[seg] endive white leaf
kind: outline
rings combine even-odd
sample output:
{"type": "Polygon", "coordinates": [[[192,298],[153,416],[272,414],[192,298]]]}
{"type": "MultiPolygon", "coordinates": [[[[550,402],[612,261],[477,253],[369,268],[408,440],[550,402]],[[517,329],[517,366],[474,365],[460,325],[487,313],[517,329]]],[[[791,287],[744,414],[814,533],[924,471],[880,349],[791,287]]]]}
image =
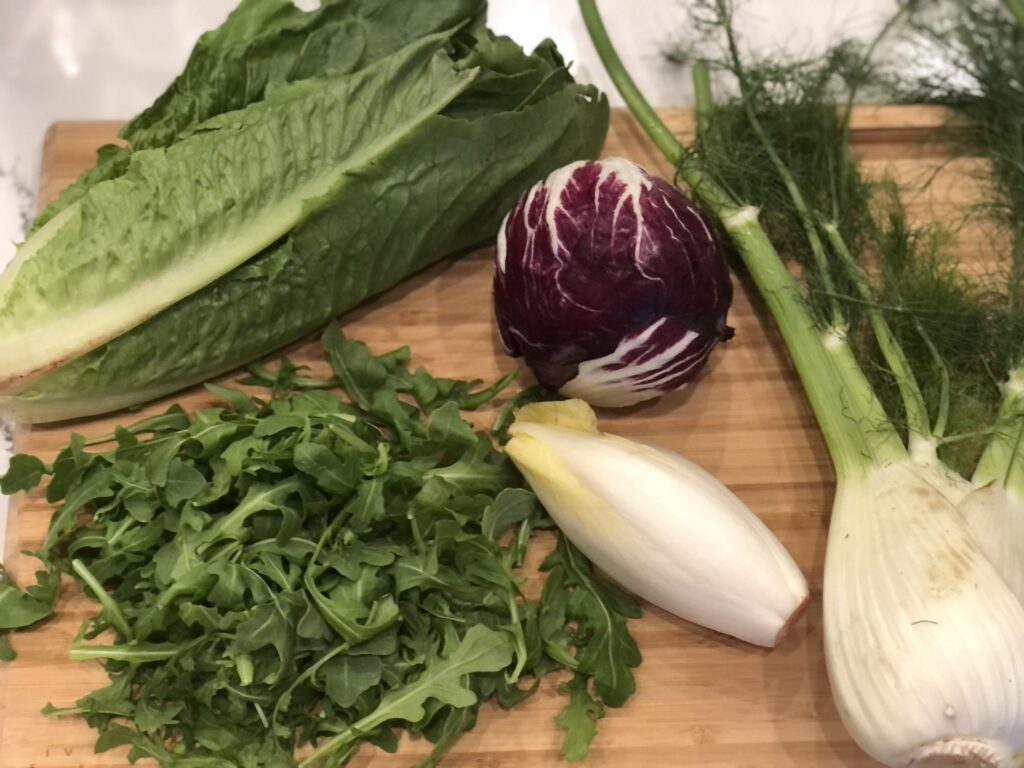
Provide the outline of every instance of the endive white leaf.
{"type": "Polygon", "coordinates": [[[773,534],[733,493],[703,469],[675,454],[597,431],[594,412],[581,400],[529,405],[518,412],[506,450],[562,530],[593,562],[620,584],[652,603],[690,621],[763,646],[774,646],[787,626],[808,600],[808,585],[793,560],[773,534]]]}

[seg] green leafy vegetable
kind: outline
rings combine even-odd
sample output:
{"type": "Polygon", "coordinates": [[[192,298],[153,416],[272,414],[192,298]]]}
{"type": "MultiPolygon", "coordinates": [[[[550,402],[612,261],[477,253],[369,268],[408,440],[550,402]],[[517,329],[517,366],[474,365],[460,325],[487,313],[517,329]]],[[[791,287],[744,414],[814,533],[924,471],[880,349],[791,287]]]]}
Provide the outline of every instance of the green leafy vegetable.
{"type": "Polygon", "coordinates": [[[11,647],[7,636],[9,631],[26,628],[48,617],[52,613],[59,589],[60,575],[56,568],[36,573],[37,583],[22,591],[8,576],[0,564],[0,662],[12,661],[16,656],[11,647]]]}
{"type": "Polygon", "coordinates": [[[511,662],[511,650],[509,640],[506,635],[482,626],[475,626],[470,628],[454,651],[447,658],[430,660],[416,679],[386,693],[375,710],[355,723],[343,732],[328,741],[300,764],[300,768],[312,765],[389,720],[422,721],[426,715],[425,705],[430,699],[460,709],[469,707],[477,702],[477,695],[463,684],[464,677],[473,673],[500,671],[511,662]]]}
{"type": "Polygon", "coordinates": [[[542,621],[541,629],[552,644],[564,643],[565,616],[577,627],[574,634],[568,636],[569,642],[577,649],[574,668],[592,679],[598,693],[606,705],[613,707],[621,707],[637,688],[631,668],[640,665],[642,655],[628,630],[627,619],[639,616],[639,609],[633,601],[620,591],[594,577],[590,565],[579,551],[565,538],[561,538],[556,549],[544,562],[541,569],[549,572],[542,604],[550,623],[542,621]]]}
{"type": "Polygon", "coordinates": [[[386,59],[357,72],[283,87],[242,111],[211,118],[197,132],[165,149],[135,152],[123,177],[97,185],[22,245],[0,284],[0,360],[0,387],[8,389],[40,371],[54,368],[121,334],[229,272],[336,201],[353,170],[375,163],[472,84],[473,72],[457,70],[438,49],[448,38],[438,35],[424,37],[386,59]],[[104,250],[111,243],[117,243],[120,258],[110,266],[104,250]]]}
{"type": "MultiPolygon", "coordinates": [[[[584,756],[603,703],[619,707],[635,688],[631,671],[640,658],[626,625],[638,607],[615,587],[595,579],[586,560],[564,540],[544,564],[551,573],[540,604],[526,601],[518,573],[535,530],[551,526],[533,494],[521,487],[508,459],[460,417],[459,404],[483,405],[478,383],[431,378],[422,368],[410,373],[407,348],[378,356],[330,328],[323,348],[348,398],[315,386],[290,364],[252,374],[276,393],[267,401],[237,389],[210,387],[226,404],[187,416],[178,408],[112,433],[93,451],[77,436],[50,467],[20,456],[2,482],[15,490],[50,475],[49,499],[60,505],[51,522],[39,584],[24,591],[0,582],[0,629],[19,629],[50,615],[60,572],[70,572],[99,607],[71,648],[71,659],[103,662],[112,682],[64,709],[48,708],[50,716],[79,715],[99,731],[97,751],[130,744],[132,758],[150,757],[162,766],[245,766],[249,768],[294,768],[297,750],[306,765],[343,765],[365,741],[393,751],[398,726],[437,744],[424,766],[436,765],[460,735],[474,725],[479,702],[492,698],[507,708],[530,696],[543,676],[566,666],[576,672],[560,724],[567,732],[566,755],[584,756]]],[[[497,396],[505,384],[481,390],[497,396]]]]}
{"type": "MultiPolygon", "coordinates": [[[[550,44],[529,56],[509,40],[492,36],[477,25],[481,8],[477,2],[417,4],[414,13],[398,2],[325,3],[322,22],[281,10],[287,4],[252,1],[252,20],[237,18],[202,42],[173,93],[158,103],[152,138],[132,142],[154,148],[105,155],[91,185],[83,178],[72,200],[29,238],[0,282],[0,321],[4,342],[20,348],[0,374],[0,406],[27,420],[52,420],[107,411],[156,397],[237,367],[288,343],[437,259],[492,237],[500,219],[525,187],[558,165],[597,153],[607,130],[608,104],[593,88],[577,86],[550,44]],[[282,36],[304,38],[302,58],[319,49],[311,41],[329,27],[333,41],[290,83],[291,64],[258,60],[249,92],[238,81],[237,61],[256,51],[277,51],[282,36]],[[339,67],[334,54],[365,42],[369,51],[339,67]],[[106,259],[107,244],[116,241],[124,258],[106,259]],[[188,211],[179,216],[177,201],[188,198],[188,211]],[[346,120],[348,104],[364,117],[346,120]]],[[[471,408],[468,386],[456,401],[471,408]]]]}
{"type": "MultiPolygon", "coordinates": [[[[168,147],[206,120],[263,99],[268,87],[329,73],[346,74],[388,56],[420,36],[448,30],[483,19],[483,0],[443,0],[411,6],[399,0],[329,0],[312,12],[302,12],[288,0],[243,0],[220,27],[201,36],[183,71],[154,104],[124,126],[120,134],[134,150],[168,147]]],[[[94,184],[123,175],[128,168],[130,149],[107,144],[98,151],[96,165],[85,172],[35,219],[30,234],[78,199],[94,184]]]]}
{"type": "Polygon", "coordinates": [[[347,73],[381,59],[421,36],[450,29],[481,17],[485,6],[484,0],[435,0],[428,5],[372,0],[329,0],[313,11],[303,13],[288,0],[248,0],[235,9],[221,27],[201,37],[184,70],[154,104],[122,128],[121,135],[135,150],[169,145],[198,124],[216,115],[239,109],[262,97],[267,87],[328,73],[347,73]]]}
{"type": "Polygon", "coordinates": [[[45,466],[43,462],[34,456],[22,455],[16,455],[11,458],[10,465],[7,472],[0,481],[0,493],[11,495],[19,491],[28,490],[38,485],[45,471],[45,466]]]}
{"type": "Polygon", "coordinates": [[[570,701],[565,710],[556,717],[556,724],[567,733],[562,751],[566,760],[573,763],[583,761],[587,756],[590,745],[597,733],[597,721],[605,716],[605,709],[600,701],[592,697],[588,689],[587,677],[577,674],[571,681],[560,686],[560,692],[569,695],[570,701]]]}

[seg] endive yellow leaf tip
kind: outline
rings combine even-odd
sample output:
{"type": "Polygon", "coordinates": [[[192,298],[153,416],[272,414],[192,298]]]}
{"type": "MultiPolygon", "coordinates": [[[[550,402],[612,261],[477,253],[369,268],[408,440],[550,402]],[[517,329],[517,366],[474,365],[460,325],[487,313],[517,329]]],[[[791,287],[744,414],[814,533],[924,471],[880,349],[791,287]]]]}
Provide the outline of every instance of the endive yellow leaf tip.
{"type": "Polygon", "coordinates": [[[534,424],[589,433],[597,435],[596,416],[590,406],[580,399],[566,401],[529,404],[517,411],[515,422],[508,428],[511,438],[504,448],[506,452],[534,488],[543,487],[550,501],[580,518],[590,530],[603,534],[612,534],[617,520],[607,506],[577,475],[570,470],[559,456],[540,440],[520,427],[524,424],[534,424]]]}
{"type": "MultiPolygon", "coordinates": [[[[588,433],[599,434],[596,415],[592,408],[582,399],[570,399],[563,401],[544,402],[529,404],[519,409],[516,413],[516,423],[533,423],[564,428],[588,433]]],[[[514,423],[510,433],[515,434],[514,423]]]]}

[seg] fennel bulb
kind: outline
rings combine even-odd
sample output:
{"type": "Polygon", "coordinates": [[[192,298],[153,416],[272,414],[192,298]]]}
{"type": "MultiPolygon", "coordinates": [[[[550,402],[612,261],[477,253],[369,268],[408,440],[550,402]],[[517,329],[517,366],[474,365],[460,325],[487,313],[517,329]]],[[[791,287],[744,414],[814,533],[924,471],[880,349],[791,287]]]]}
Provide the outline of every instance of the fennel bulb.
{"type": "Polygon", "coordinates": [[[958,508],[980,549],[990,561],[1019,600],[1024,602],[1024,499],[1015,490],[996,483],[990,483],[974,490],[960,504],[958,508]]]}
{"type": "Polygon", "coordinates": [[[517,413],[506,450],[565,535],[609,576],[644,599],[682,618],[761,646],[774,647],[808,602],[808,585],[794,561],[772,532],[728,489],[706,471],[676,454],[598,431],[593,410],[582,399],[527,405],[517,413]]]}
{"type": "Polygon", "coordinates": [[[1024,428],[1024,367],[1018,366],[1003,385],[1003,399],[997,425],[975,470],[968,493],[958,503],[958,507],[980,548],[1000,573],[1018,599],[1024,602],[1024,444],[1021,439],[1024,428]]]}
{"type": "Polygon", "coordinates": [[[909,460],[873,468],[863,477],[840,481],[833,509],[826,560],[824,590],[825,649],[830,682],[839,713],[854,740],[871,756],[889,766],[960,764],[1009,767],[1024,743],[1024,608],[976,543],[965,522],[929,470],[909,460]]]}

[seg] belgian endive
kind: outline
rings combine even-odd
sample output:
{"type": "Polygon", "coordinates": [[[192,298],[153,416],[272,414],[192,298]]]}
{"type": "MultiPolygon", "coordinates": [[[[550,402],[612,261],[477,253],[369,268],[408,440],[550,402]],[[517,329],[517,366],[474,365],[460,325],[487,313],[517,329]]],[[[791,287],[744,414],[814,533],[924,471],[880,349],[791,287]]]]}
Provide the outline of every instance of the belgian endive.
{"type": "Polygon", "coordinates": [[[548,511],[569,539],[609,576],[644,599],[683,618],[760,646],[774,647],[808,601],[808,586],[796,563],[771,531],[727,488],[702,468],[673,453],[598,431],[594,411],[582,399],[528,405],[518,411],[506,449],[548,511]]]}

